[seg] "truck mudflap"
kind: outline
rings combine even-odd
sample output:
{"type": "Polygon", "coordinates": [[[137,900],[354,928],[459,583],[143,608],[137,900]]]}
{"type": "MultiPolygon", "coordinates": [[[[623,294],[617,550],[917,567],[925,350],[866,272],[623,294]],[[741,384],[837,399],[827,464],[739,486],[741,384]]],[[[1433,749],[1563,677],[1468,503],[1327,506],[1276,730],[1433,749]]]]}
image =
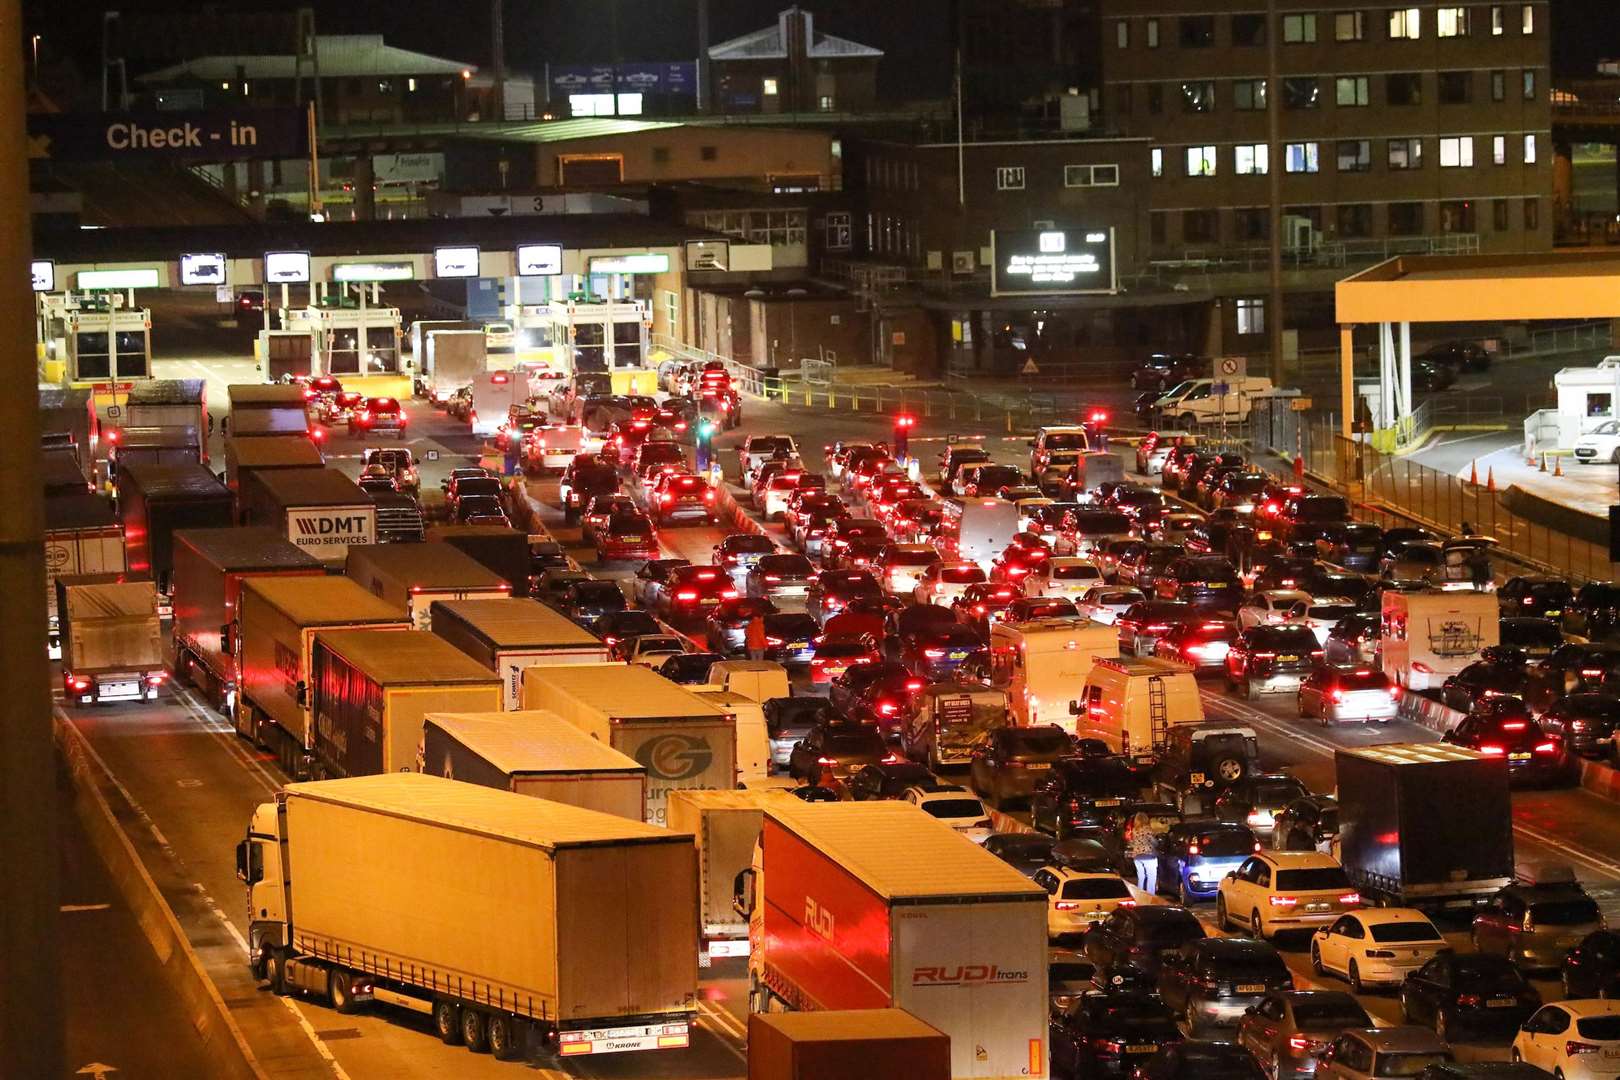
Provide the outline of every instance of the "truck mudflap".
{"type": "Polygon", "coordinates": [[[560,1030],[558,1034],[559,1055],[567,1057],[654,1050],[687,1048],[690,1044],[690,1020],[609,1028],[560,1030]]]}

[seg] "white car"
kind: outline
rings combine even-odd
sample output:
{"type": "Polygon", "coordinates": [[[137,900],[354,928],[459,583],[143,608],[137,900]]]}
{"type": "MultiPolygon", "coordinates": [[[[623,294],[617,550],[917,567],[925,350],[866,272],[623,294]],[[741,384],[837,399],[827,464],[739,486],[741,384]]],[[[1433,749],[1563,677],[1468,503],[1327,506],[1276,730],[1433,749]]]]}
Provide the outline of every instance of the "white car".
{"type": "Polygon", "coordinates": [[[642,635],[628,641],[624,659],[629,663],[656,669],[670,655],[679,655],[689,651],[683,639],[672,635],[642,635]]]}
{"type": "Polygon", "coordinates": [[[930,816],[944,823],[977,844],[983,844],[993,832],[988,814],[980,799],[959,784],[931,784],[907,788],[903,795],[903,800],[917,806],[930,816]]]}
{"type": "Polygon", "coordinates": [[[913,601],[918,604],[934,604],[949,607],[955,599],[965,594],[969,585],[985,582],[988,578],[984,570],[974,562],[947,562],[941,561],[926,567],[913,591],[913,601]]]}
{"type": "Polygon", "coordinates": [[[885,551],[879,581],[884,590],[898,596],[914,595],[928,567],[941,561],[939,554],[931,545],[920,543],[891,544],[885,551]]]}
{"type": "Polygon", "coordinates": [[[1202,514],[1187,512],[1174,512],[1157,519],[1149,529],[1149,538],[1157,542],[1184,544],[1194,531],[1205,519],[1202,514]]]}
{"type": "Polygon", "coordinates": [[[1017,500],[1015,504],[1018,510],[1018,525],[1019,531],[1030,531],[1032,522],[1040,508],[1054,504],[1055,500],[1045,497],[1030,497],[1017,500]]]}
{"type": "Polygon", "coordinates": [[[1046,560],[1045,565],[1024,577],[1023,588],[1025,596],[1041,596],[1064,597],[1077,602],[1089,590],[1105,582],[1101,569],[1090,559],[1066,556],[1046,560]]]}
{"type": "Polygon", "coordinates": [[[1238,924],[1247,928],[1252,936],[1268,940],[1279,931],[1310,929],[1329,924],[1347,911],[1361,906],[1361,899],[1336,859],[1316,852],[1261,851],[1250,857],[1223,878],[1218,888],[1216,924],[1222,931],[1238,924]]]}
{"type": "Polygon", "coordinates": [[[1278,625],[1302,621],[1312,602],[1312,597],[1303,591],[1287,589],[1267,590],[1254,594],[1239,607],[1237,613],[1238,622],[1241,630],[1263,625],[1278,625]]]}
{"type": "Polygon", "coordinates": [[[782,518],[790,498],[799,488],[799,473],[789,473],[777,474],[767,481],[759,502],[759,508],[765,520],[774,522],[782,518]]]}
{"type": "Polygon", "coordinates": [[[1329,633],[1341,620],[1357,613],[1357,609],[1354,603],[1346,597],[1334,596],[1317,596],[1312,599],[1301,622],[1309,626],[1319,645],[1324,644],[1329,633]]]}
{"type": "Polygon", "coordinates": [[[779,451],[785,453],[792,461],[799,461],[799,451],[793,437],[783,434],[750,436],[739,449],[739,469],[745,486],[752,487],[755,472],[764,461],[771,460],[779,451]]]}
{"type": "Polygon", "coordinates": [[[1363,908],[1343,915],[1313,935],[1311,946],[1311,965],[1316,974],[1331,973],[1345,977],[1358,993],[1363,986],[1401,984],[1407,976],[1450,946],[1424,913],[1412,908],[1363,908]]]}
{"type": "Polygon", "coordinates": [[[1125,586],[1095,585],[1085,591],[1076,604],[1081,613],[1092,620],[1107,625],[1113,625],[1133,604],[1144,602],[1147,598],[1140,590],[1125,586]]]}
{"type": "Polygon", "coordinates": [[[1608,1080],[1620,1074],[1620,1001],[1587,999],[1562,1001],[1543,1006],[1524,1023],[1513,1041],[1511,1059],[1535,1066],[1565,1080],[1608,1080]]]}
{"type": "Polygon", "coordinates": [[[1049,940],[1055,940],[1065,936],[1083,934],[1094,925],[1105,920],[1119,907],[1133,907],[1138,904],[1140,891],[1129,885],[1117,873],[1083,872],[1051,864],[1036,871],[1031,878],[1049,894],[1047,922],[1049,940]]]}
{"type": "Polygon", "coordinates": [[[1600,424],[1590,432],[1580,435],[1575,443],[1573,453],[1576,460],[1582,463],[1620,464],[1620,421],[1610,420],[1600,424]]]}

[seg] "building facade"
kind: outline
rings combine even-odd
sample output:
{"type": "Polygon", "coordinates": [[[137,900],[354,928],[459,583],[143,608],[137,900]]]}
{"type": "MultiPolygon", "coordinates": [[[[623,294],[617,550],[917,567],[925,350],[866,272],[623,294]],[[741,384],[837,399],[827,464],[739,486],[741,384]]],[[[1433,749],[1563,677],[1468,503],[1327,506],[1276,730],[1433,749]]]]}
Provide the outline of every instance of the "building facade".
{"type": "Polygon", "coordinates": [[[876,70],[883,51],[815,29],[813,13],[793,7],[779,13],[776,25],[712,46],[708,52],[717,108],[726,113],[855,112],[872,108],[876,98],[876,70]]]}

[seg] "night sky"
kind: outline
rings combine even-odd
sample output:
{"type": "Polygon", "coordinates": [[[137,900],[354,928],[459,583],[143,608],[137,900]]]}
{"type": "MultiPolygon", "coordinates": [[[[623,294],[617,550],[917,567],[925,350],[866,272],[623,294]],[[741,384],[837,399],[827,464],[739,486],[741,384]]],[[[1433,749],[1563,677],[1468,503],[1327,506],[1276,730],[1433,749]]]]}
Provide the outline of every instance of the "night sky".
{"type": "MultiPolygon", "coordinates": [[[[539,73],[546,62],[573,63],[618,59],[683,59],[695,55],[694,0],[506,0],[508,61],[511,69],[539,73]]],[[[807,0],[820,29],[884,49],[883,91],[891,99],[943,94],[949,86],[949,50],[945,0],[903,0],[887,3],[864,0],[807,0]]],[[[382,32],[391,43],[480,65],[489,62],[488,3],[481,0],[270,0],[209,5],[222,10],[289,10],[313,4],[321,32],[382,32]]],[[[201,6],[168,0],[126,0],[105,4],[65,4],[50,0],[23,0],[29,31],[46,35],[45,56],[67,51],[92,73],[97,51],[99,10],[103,7],[127,12],[193,10],[201,6]]],[[[1620,0],[1553,0],[1555,68],[1562,73],[1585,74],[1600,57],[1620,57],[1620,0]]],[[[770,24],[789,0],[711,0],[712,39],[717,42],[770,24]]]]}

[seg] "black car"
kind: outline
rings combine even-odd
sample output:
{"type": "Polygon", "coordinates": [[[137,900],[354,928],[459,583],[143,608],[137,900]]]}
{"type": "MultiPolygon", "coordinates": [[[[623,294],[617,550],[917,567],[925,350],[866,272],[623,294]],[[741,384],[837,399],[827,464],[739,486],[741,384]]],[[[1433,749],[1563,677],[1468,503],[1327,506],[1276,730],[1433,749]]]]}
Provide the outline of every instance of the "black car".
{"type": "Polygon", "coordinates": [[[1538,575],[1518,575],[1510,578],[1499,586],[1496,594],[1503,617],[1516,616],[1533,616],[1559,620],[1574,605],[1574,591],[1565,579],[1538,575]]]}
{"type": "Polygon", "coordinates": [[[1213,721],[1202,724],[1173,726],[1154,772],[1154,786],[1162,796],[1174,802],[1186,813],[1205,813],[1215,796],[1229,786],[1258,771],[1260,759],[1257,734],[1252,727],[1232,722],[1213,721]]]}
{"type": "Polygon", "coordinates": [[[1032,877],[1035,872],[1050,863],[1055,842],[1053,837],[1038,833],[1005,832],[993,834],[984,841],[982,848],[1028,877],[1032,877]]]}
{"type": "Polygon", "coordinates": [[[819,783],[825,777],[846,778],[863,766],[899,759],[890,754],[877,726],[841,720],[819,723],[795,745],[789,755],[788,770],[789,775],[806,783],[819,783]]]}
{"type": "Polygon", "coordinates": [[[996,728],[976,747],[970,765],[970,785],[975,792],[997,806],[1032,796],[1039,781],[1055,764],[1073,753],[1074,747],[1068,733],[1056,725],[996,728]]]}
{"type": "Polygon", "coordinates": [[[1367,614],[1356,614],[1339,620],[1330,630],[1323,644],[1325,662],[1337,666],[1347,666],[1373,663],[1377,657],[1380,639],[1381,619],[1379,615],[1367,614]]]}
{"type": "Polygon", "coordinates": [[[1565,694],[1606,689],[1611,680],[1620,679],[1620,646],[1612,644],[1566,643],[1558,648],[1548,657],[1530,667],[1529,678],[1523,696],[1534,709],[1544,709],[1565,694]]]}
{"type": "Polygon", "coordinates": [[[986,647],[985,638],[970,627],[958,622],[947,626],[930,627],[901,640],[898,660],[919,677],[931,681],[944,681],[950,679],[955,672],[984,654],[986,647]]]}
{"type": "Polygon", "coordinates": [[[1233,1028],[1240,1022],[1246,1009],[1274,990],[1293,989],[1293,977],[1278,950],[1268,942],[1238,938],[1203,938],[1162,955],[1157,986],[1166,1003],[1185,1019],[1189,1036],[1195,1038],[1217,1028],[1233,1028]]]}
{"type": "Polygon", "coordinates": [[[914,786],[930,786],[938,783],[938,779],[923,765],[912,762],[900,762],[864,765],[849,777],[848,788],[854,801],[895,800],[900,799],[907,788],[914,786]]]}
{"type": "Polygon", "coordinates": [[[1215,816],[1221,820],[1245,823],[1257,836],[1269,837],[1274,826],[1276,813],[1295,799],[1307,797],[1312,793],[1296,776],[1278,773],[1247,776],[1228,787],[1217,796],[1214,803],[1215,816]]]}
{"type": "Polygon", "coordinates": [[[692,653],[673,654],[659,664],[655,670],[666,679],[681,685],[702,685],[706,683],[709,669],[712,664],[725,659],[721,654],[712,652],[694,652],[692,653]]]}
{"type": "Polygon", "coordinates": [[[1504,659],[1475,661],[1444,680],[1441,689],[1441,696],[1446,705],[1463,712],[1471,711],[1476,703],[1488,697],[1502,695],[1520,696],[1524,693],[1529,677],[1522,656],[1516,658],[1511,654],[1499,654],[1504,659]]]}
{"type": "Polygon", "coordinates": [[[1502,646],[1516,648],[1528,658],[1538,660],[1551,655],[1565,640],[1559,624],[1551,618],[1531,616],[1504,616],[1499,621],[1499,639],[1502,646]]]}
{"type": "Polygon", "coordinates": [[[1173,561],[1156,580],[1155,586],[1161,598],[1185,601],[1198,610],[1216,610],[1234,612],[1241,601],[1241,584],[1231,561],[1223,556],[1184,556],[1173,561]]]}
{"type": "Polygon", "coordinates": [[[1054,1013],[1049,1024],[1051,1075],[1058,1078],[1126,1077],[1134,1065],[1157,1053],[1161,1047],[1182,1040],[1174,1015],[1158,994],[1134,993],[1091,993],[1074,1000],[1067,1009],[1054,1013]]]}
{"type": "Polygon", "coordinates": [[[768,537],[747,533],[734,533],[726,537],[713,548],[711,563],[725,567],[735,578],[745,575],[761,557],[777,552],[776,544],[768,537]]]}
{"type": "Polygon", "coordinates": [[[664,633],[664,627],[648,612],[641,610],[623,610],[602,615],[593,627],[593,632],[610,645],[631,637],[664,633]]]}
{"type": "Polygon", "coordinates": [[[1620,584],[1609,582],[1588,582],[1580,587],[1575,596],[1571,609],[1570,629],[1597,641],[1608,636],[1620,625],[1620,584]]]}
{"type": "Polygon", "coordinates": [[[1561,966],[1561,978],[1564,997],[1573,999],[1612,998],[1620,994],[1620,931],[1601,929],[1588,934],[1565,957],[1561,966]]]}
{"type": "Polygon", "coordinates": [[[829,686],[828,700],[835,710],[852,719],[856,719],[863,693],[872,685],[889,680],[913,680],[918,684],[915,689],[922,689],[922,681],[909,673],[903,666],[893,662],[854,665],[833,679],[829,686]]]}
{"type": "Polygon", "coordinates": [[[705,637],[708,647],[729,656],[747,655],[747,630],[753,619],[765,617],[778,612],[771,600],[761,597],[741,596],[723,600],[711,610],[705,622],[705,637]]]}
{"type": "Polygon", "coordinates": [[[1382,552],[1382,531],[1375,525],[1364,523],[1338,523],[1328,527],[1315,541],[1318,558],[1359,573],[1376,573],[1382,552]]]}
{"type": "Polygon", "coordinates": [[[781,663],[791,668],[798,668],[809,664],[814,655],[814,643],[821,629],[812,617],[802,612],[778,612],[764,616],[764,626],[767,643],[763,659],[781,663]]]}
{"type": "Polygon", "coordinates": [[[1114,757],[1075,757],[1057,761],[1036,783],[1030,802],[1031,824],[1037,829],[1049,832],[1062,840],[1077,826],[1083,824],[1119,825],[1128,803],[1140,796],[1142,785],[1135,772],[1121,759],[1114,757]]]}
{"type": "Polygon", "coordinates": [[[1456,727],[1442,735],[1442,741],[1505,759],[1508,766],[1510,783],[1568,784],[1574,780],[1563,741],[1543,731],[1521,699],[1509,696],[1498,696],[1483,700],[1456,727]]]}
{"type": "Polygon", "coordinates": [[[1150,599],[1131,605],[1116,621],[1114,626],[1118,627],[1121,653],[1141,657],[1155,656],[1158,641],[1192,611],[1190,605],[1176,601],[1150,599]]]}
{"type": "Polygon", "coordinates": [[[1249,1051],[1231,1042],[1190,1039],[1165,1046],[1156,1055],[1134,1069],[1131,1080],[1264,1080],[1266,1075],[1257,1061],[1249,1051]]]}
{"type": "Polygon", "coordinates": [[[1252,701],[1269,692],[1293,692],[1316,667],[1320,650],[1314,633],[1307,625],[1257,625],[1242,631],[1227,652],[1225,659],[1228,686],[1252,701]]]}
{"type": "Polygon", "coordinates": [[[1458,340],[1440,343],[1427,348],[1414,359],[1454,368],[1459,371],[1485,371],[1490,367],[1491,356],[1480,344],[1469,341],[1458,340]]]}
{"type": "Polygon", "coordinates": [[[1537,720],[1543,731],[1559,738],[1570,751],[1587,758],[1613,758],[1615,754],[1615,736],[1620,727],[1620,698],[1610,693],[1578,693],[1566,696],[1543,712],[1537,720]]]}
{"type": "Polygon", "coordinates": [[[1411,363],[1411,381],[1415,388],[1427,391],[1437,391],[1449,388],[1457,382],[1457,371],[1448,366],[1419,358],[1414,358],[1411,363]]]}
{"type": "Polygon", "coordinates": [[[876,723],[884,730],[886,737],[895,738],[917,708],[917,695],[924,689],[925,681],[904,670],[894,671],[892,662],[854,667],[832,683],[834,691],[843,680],[867,667],[885,670],[883,677],[866,681],[852,691],[847,699],[833,703],[852,719],[876,723]]]}
{"type": "Polygon", "coordinates": [[[620,483],[617,471],[612,465],[587,455],[577,455],[572,463],[565,468],[559,485],[559,497],[562,502],[566,521],[571,525],[594,496],[612,494],[620,491],[620,483]]]}
{"type": "Polygon", "coordinates": [[[1130,374],[1131,389],[1161,393],[1184,381],[1207,376],[1210,366],[1210,358],[1189,354],[1156,354],[1151,355],[1130,374]]]}
{"type": "Polygon", "coordinates": [[[1271,847],[1276,850],[1287,851],[1324,850],[1339,832],[1338,804],[1335,798],[1325,795],[1310,795],[1291,801],[1275,814],[1271,847]]]}
{"type": "Polygon", "coordinates": [[[1442,953],[1427,962],[1417,971],[1407,976],[1400,989],[1400,1005],[1405,1022],[1430,1026],[1445,1042],[1455,1042],[1471,1034],[1512,1031],[1524,1022],[1541,1004],[1540,996],[1511,961],[1500,955],[1442,953]]]}
{"type": "Polygon", "coordinates": [[[1197,918],[1183,906],[1153,904],[1118,908],[1105,920],[1095,925],[1083,936],[1082,949],[1101,975],[1118,966],[1129,965],[1156,979],[1162,954],[1169,950],[1177,950],[1186,944],[1206,937],[1206,932],[1197,918]]]}

